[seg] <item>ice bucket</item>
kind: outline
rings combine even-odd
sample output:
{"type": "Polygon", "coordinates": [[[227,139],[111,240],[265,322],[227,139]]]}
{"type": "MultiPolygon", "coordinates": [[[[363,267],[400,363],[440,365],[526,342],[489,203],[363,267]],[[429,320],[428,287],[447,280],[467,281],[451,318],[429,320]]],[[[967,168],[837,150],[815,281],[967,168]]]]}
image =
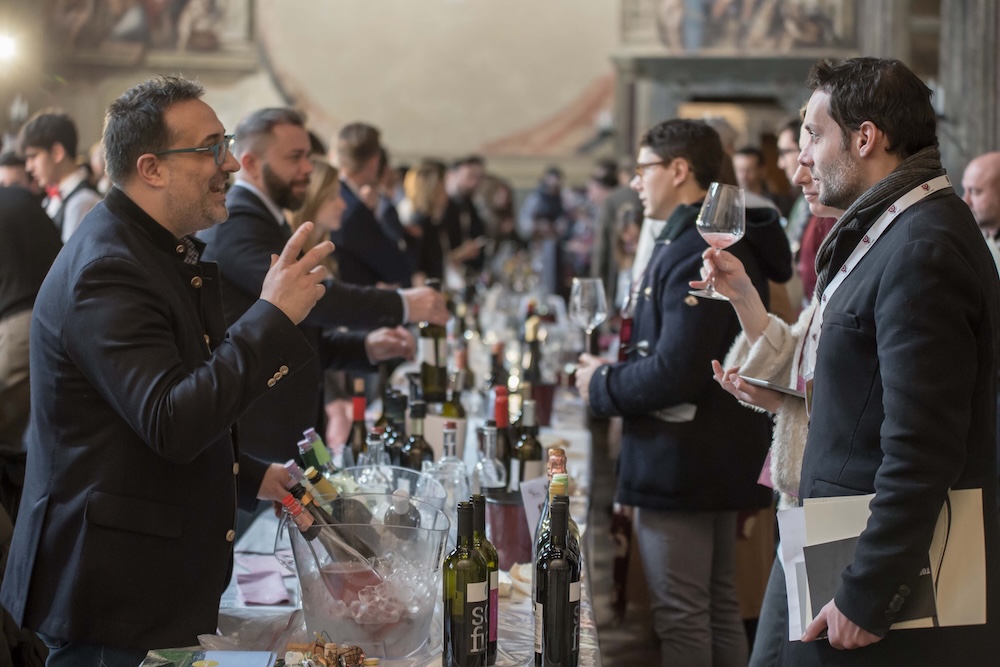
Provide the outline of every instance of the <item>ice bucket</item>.
{"type": "Polygon", "coordinates": [[[330,512],[336,517],[360,523],[336,523],[336,536],[343,540],[330,546],[333,537],[320,536],[308,542],[294,526],[283,522],[289,536],[307,630],[310,636],[321,635],[334,642],[362,646],[367,656],[393,660],[418,654],[428,641],[436,602],[440,594],[443,551],[450,523],[441,509],[419,500],[410,500],[420,517],[419,528],[386,524],[383,519],[393,502],[390,494],[354,494],[340,501],[354,504],[346,512],[343,507],[330,512]]]}

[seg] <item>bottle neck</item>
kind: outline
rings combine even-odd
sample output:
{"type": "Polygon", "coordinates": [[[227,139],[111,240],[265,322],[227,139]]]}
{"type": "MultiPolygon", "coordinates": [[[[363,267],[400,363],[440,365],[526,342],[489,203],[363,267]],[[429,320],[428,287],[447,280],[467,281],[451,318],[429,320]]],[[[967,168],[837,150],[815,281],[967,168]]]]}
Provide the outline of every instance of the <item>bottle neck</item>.
{"type": "Polygon", "coordinates": [[[423,438],[424,434],[424,418],[417,418],[411,420],[411,436],[423,438]]]}
{"type": "Polygon", "coordinates": [[[496,428],[492,427],[486,427],[484,434],[484,455],[487,460],[494,459],[496,458],[496,447],[497,445],[496,440],[497,436],[496,428]]]}
{"type": "Polygon", "coordinates": [[[509,425],[509,404],[506,398],[502,399],[498,398],[495,405],[495,413],[494,417],[498,431],[507,428],[509,425]]]}
{"type": "Polygon", "coordinates": [[[353,414],[353,421],[356,423],[365,421],[365,414],[367,406],[366,403],[366,398],[363,396],[353,396],[352,400],[353,414]]]}

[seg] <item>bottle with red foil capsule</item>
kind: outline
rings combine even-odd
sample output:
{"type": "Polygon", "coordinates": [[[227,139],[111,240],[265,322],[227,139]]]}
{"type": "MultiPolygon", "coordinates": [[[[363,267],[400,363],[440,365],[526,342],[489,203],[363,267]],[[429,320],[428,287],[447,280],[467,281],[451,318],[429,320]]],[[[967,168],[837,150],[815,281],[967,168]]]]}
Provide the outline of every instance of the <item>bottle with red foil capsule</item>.
{"type": "Polygon", "coordinates": [[[360,454],[367,452],[366,440],[367,432],[365,414],[367,408],[364,383],[363,378],[354,378],[354,393],[352,399],[353,422],[343,453],[345,467],[358,464],[360,454]]]}
{"type": "Polygon", "coordinates": [[[494,414],[494,419],[496,426],[496,458],[502,463],[506,473],[506,479],[510,480],[511,459],[513,451],[513,444],[510,432],[508,388],[502,386],[497,386],[494,414]]]}

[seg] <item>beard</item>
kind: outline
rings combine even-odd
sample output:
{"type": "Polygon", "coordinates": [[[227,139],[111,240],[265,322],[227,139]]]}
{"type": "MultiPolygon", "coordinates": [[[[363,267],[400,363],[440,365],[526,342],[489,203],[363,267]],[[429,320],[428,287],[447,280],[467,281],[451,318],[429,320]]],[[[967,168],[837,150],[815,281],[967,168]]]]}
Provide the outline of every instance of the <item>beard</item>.
{"type": "MultiPolygon", "coordinates": [[[[281,208],[293,211],[302,207],[305,199],[305,193],[301,194],[296,194],[293,189],[293,185],[299,184],[293,181],[284,181],[265,163],[262,168],[262,173],[266,190],[269,195],[275,204],[281,208]]],[[[308,184],[308,178],[305,178],[303,183],[308,184]]]]}
{"type": "Polygon", "coordinates": [[[820,203],[836,209],[845,210],[864,193],[866,189],[857,173],[848,153],[844,152],[820,174],[820,180],[819,199],[820,203]]]}

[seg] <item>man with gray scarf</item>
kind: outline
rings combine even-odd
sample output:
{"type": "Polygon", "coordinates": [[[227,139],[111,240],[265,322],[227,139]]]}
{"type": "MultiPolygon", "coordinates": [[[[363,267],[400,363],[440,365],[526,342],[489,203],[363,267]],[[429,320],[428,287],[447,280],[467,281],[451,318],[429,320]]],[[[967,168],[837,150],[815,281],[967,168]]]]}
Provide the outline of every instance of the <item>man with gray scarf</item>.
{"type": "Polygon", "coordinates": [[[940,163],[930,91],[902,62],[860,57],[838,65],[819,63],[810,75],[812,94],[803,125],[808,136],[798,159],[811,172],[823,204],[845,210],[817,253],[817,295],[822,295],[802,350],[797,356],[799,378],[810,396],[810,426],[801,475],[800,498],[874,494],[869,522],[857,542],[851,564],[841,574],[836,595],[819,612],[802,639],[785,645],[782,665],[984,664],[1000,653],[1000,571],[994,442],[996,423],[996,356],[1000,317],[1000,286],[991,258],[969,209],[956,195],[940,163]],[[893,623],[906,617],[910,595],[928,561],[928,548],[949,489],[982,488],[987,576],[986,625],[889,631],[893,623]]]}

